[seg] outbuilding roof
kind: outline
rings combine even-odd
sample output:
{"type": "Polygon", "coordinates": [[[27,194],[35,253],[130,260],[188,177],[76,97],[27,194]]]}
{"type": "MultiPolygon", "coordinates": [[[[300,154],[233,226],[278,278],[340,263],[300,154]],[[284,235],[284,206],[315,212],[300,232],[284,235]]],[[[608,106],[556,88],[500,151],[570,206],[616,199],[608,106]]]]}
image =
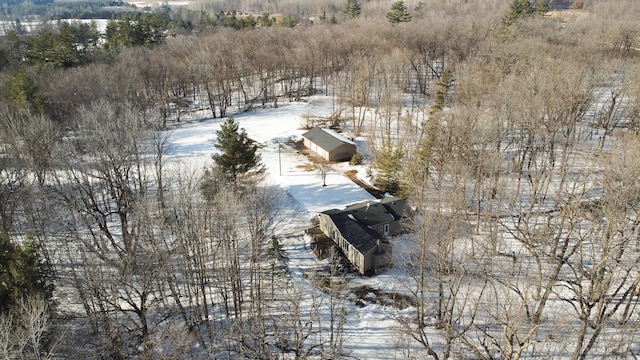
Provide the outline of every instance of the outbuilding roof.
{"type": "Polygon", "coordinates": [[[312,127],[309,131],[305,132],[302,136],[315,144],[321,148],[329,152],[345,144],[349,144],[355,146],[355,142],[348,139],[336,132],[330,129],[323,128],[317,127],[312,127]]]}

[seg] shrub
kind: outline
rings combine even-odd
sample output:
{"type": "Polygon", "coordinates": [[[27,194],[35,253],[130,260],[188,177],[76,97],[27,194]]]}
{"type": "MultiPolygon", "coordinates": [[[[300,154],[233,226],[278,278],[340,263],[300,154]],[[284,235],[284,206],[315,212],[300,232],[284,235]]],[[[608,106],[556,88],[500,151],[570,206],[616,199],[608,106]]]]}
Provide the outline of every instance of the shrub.
{"type": "Polygon", "coordinates": [[[356,152],[352,157],[350,160],[349,164],[352,165],[360,165],[362,162],[362,155],[360,152],[356,152]]]}

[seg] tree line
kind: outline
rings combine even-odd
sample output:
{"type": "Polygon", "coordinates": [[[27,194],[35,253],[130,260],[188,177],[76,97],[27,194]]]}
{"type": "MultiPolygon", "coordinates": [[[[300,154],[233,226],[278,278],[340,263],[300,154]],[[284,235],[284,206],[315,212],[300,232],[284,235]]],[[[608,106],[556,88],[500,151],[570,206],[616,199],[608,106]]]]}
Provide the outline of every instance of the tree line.
{"type": "MultiPolygon", "coordinates": [[[[334,120],[353,135],[366,134],[378,185],[407,196],[418,211],[412,249],[395,265],[412,275],[404,290],[413,303],[412,314],[395,318],[402,339],[411,339],[423,348],[415,354],[406,343],[407,356],[442,358],[461,356],[483,358],[562,357],[582,359],[614,352],[628,358],[636,353],[639,258],[637,253],[637,224],[638,76],[633,2],[592,2],[588,19],[564,21],[539,13],[539,2],[516,0],[508,4],[484,1],[428,2],[421,8],[403,2],[377,9],[348,0],[342,22],[290,27],[264,27],[249,31],[226,29],[192,35],[179,34],[153,46],[123,46],[106,61],[69,66],[17,65],[1,77],[2,157],[8,164],[0,169],[0,220],[8,240],[0,243],[16,259],[27,259],[55,275],[60,303],[72,299],[83,308],[77,318],[52,324],[52,316],[60,315],[65,306],[18,296],[13,312],[4,312],[0,326],[6,358],[59,353],[86,356],[94,352],[105,358],[210,358],[345,357],[344,330],[348,307],[339,295],[342,282],[331,276],[320,293],[307,282],[295,282],[286,275],[285,235],[276,233],[276,225],[288,216],[272,189],[259,186],[260,172],[242,175],[220,165],[193,171],[166,162],[166,139],[159,130],[174,126],[196,106],[214,118],[322,94],[334,98],[334,120]],[[80,337],[88,346],[73,348],[80,337]]],[[[255,151],[230,119],[220,136],[247,145],[252,156],[255,151]]],[[[18,47],[6,47],[22,62],[18,47]]],[[[249,155],[246,164],[260,161],[249,155]]]]}

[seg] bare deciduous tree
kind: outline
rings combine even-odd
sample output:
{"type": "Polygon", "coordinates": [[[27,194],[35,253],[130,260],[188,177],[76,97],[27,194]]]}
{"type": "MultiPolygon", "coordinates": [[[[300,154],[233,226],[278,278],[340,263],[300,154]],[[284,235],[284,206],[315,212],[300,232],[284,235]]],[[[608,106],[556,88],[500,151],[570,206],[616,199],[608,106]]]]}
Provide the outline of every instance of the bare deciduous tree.
{"type": "Polygon", "coordinates": [[[14,308],[7,313],[0,314],[0,355],[6,359],[34,359],[38,360],[55,358],[55,347],[58,341],[53,333],[54,326],[54,319],[48,301],[40,296],[29,296],[18,302],[14,308]]]}
{"type": "Polygon", "coordinates": [[[93,329],[102,341],[103,351],[112,356],[151,356],[157,329],[164,319],[161,309],[164,288],[158,281],[166,259],[161,247],[163,237],[161,224],[164,220],[153,197],[158,190],[154,179],[154,160],[146,157],[153,148],[139,113],[129,107],[116,107],[103,101],[86,110],[80,119],[82,126],[78,129],[75,145],[67,155],[65,171],[56,174],[58,192],[69,215],[75,243],[67,243],[69,260],[75,262],[80,258],[80,265],[73,269],[76,285],[93,329]]]}

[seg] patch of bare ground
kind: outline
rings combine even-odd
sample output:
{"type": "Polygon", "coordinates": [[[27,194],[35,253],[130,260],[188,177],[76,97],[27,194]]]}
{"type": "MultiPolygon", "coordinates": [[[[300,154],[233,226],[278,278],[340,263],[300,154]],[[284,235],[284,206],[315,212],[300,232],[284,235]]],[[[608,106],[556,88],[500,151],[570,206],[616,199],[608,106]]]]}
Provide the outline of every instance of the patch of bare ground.
{"type": "Polygon", "coordinates": [[[570,9],[566,10],[556,10],[545,13],[545,16],[552,18],[552,19],[566,23],[581,21],[591,16],[590,12],[586,10],[576,9],[570,9]]]}
{"type": "Polygon", "coordinates": [[[302,165],[297,165],[296,167],[303,170],[308,171],[313,171],[317,169],[319,164],[326,165],[330,163],[306,147],[301,140],[297,142],[286,143],[293,148],[299,153],[305,156],[310,162],[302,165]]]}
{"type": "Polygon", "coordinates": [[[313,171],[318,167],[311,163],[305,163],[307,164],[297,165],[296,168],[302,169],[309,172],[313,171]]]}
{"type": "Polygon", "coordinates": [[[312,151],[308,148],[302,144],[300,144],[299,147],[299,152],[304,155],[314,164],[319,165],[317,164],[327,165],[332,164],[326,160],[312,151]]]}
{"type": "Polygon", "coordinates": [[[415,300],[410,296],[402,293],[385,291],[369,286],[360,286],[353,288],[349,288],[349,276],[337,276],[331,277],[328,275],[317,275],[313,277],[309,277],[310,282],[318,289],[332,296],[337,296],[344,299],[352,299],[357,307],[364,307],[369,304],[373,304],[393,307],[402,310],[415,305],[415,300]]]}
{"type": "Polygon", "coordinates": [[[378,304],[379,305],[392,306],[401,310],[411,306],[415,306],[415,301],[410,296],[394,292],[389,292],[367,286],[362,286],[357,288],[353,291],[357,298],[356,305],[363,308],[368,303],[378,304]]]}
{"type": "Polygon", "coordinates": [[[357,176],[357,170],[350,170],[344,173],[350,179],[356,184],[361,187],[372,195],[376,198],[379,199],[383,198],[385,194],[385,192],[361,181],[357,176]]]}
{"type": "Polygon", "coordinates": [[[333,251],[340,255],[339,260],[340,261],[336,268],[343,272],[354,272],[350,264],[343,255],[340,249],[336,245],[334,241],[323,232],[316,223],[315,226],[306,230],[307,235],[311,237],[312,241],[310,247],[318,259],[322,260],[330,257],[333,251]]]}
{"type": "Polygon", "coordinates": [[[319,227],[314,227],[306,230],[307,233],[312,239],[310,246],[315,255],[320,259],[326,259],[330,254],[330,250],[334,245],[334,241],[321,231],[319,227]]]}

